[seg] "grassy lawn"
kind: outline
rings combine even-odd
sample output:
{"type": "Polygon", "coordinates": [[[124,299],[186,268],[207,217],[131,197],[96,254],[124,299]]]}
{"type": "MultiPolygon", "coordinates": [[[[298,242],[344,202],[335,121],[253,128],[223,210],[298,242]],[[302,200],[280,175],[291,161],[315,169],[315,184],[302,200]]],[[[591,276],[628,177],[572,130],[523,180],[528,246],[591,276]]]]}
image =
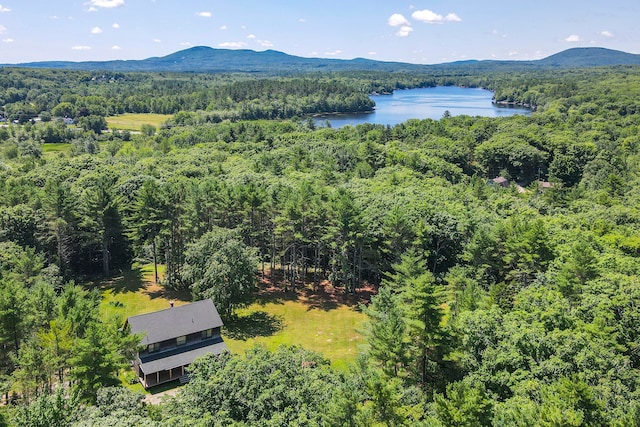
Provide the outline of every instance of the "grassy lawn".
{"type": "Polygon", "coordinates": [[[103,299],[100,306],[103,317],[109,317],[117,314],[123,321],[130,316],[169,308],[169,301],[174,300],[176,305],[184,304],[190,301],[190,294],[186,292],[176,293],[170,292],[153,283],[153,265],[147,265],[133,268],[105,283],[99,284],[103,299]]]}
{"type": "Polygon", "coordinates": [[[267,294],[261,293],[253,304],[246,308],[237,311],[238,319],[227,324],[223,330],[225,334],[225,341],[232,353],[241,353],[257,344],[272,350],[281,344],[298,345],[321,353],[330,360],[335,368],[344,370],[355,358],[364,340],[359,331],[367,317],[357,309],[357,305],[351,301],[328,301],[306,292],[300,292],[296,294],[274,291],[267,294]]]}
{"type": "Polygon", "coordinates": [[[43,153],[51,153],[68,152],[70,149],[71,145],[68,143],[45,143],[41,145],[43,153]]]}
{"type": "MultiPolygon", "coordinates": [[[[355,358],[364,339],[358,331],[367,317],[358,310],[358,302],[366,300],[369,296],[368,292],[348,297],[334,291],[327,285],[314,293],[310,288],[286,293],[277,288],[270,288],[263,284],[252,305],[237,311],[237,319],[227,323],[223,329],[223,336],[232,353],[241,353],[257,344],[273,349],[282,344],[298,345],[321,353],[332,361],[332,365],[338,369],[345,369],[355,358]]],[[[103,296],[101,307],[102,315],[106,317],[117,315],[123,320],[130,316],[168,308],[170,300],[174,300],[177,306],[190,301],[190,294],[186,292],[177,293],[169,291],[153,283],[153,266],[146,265],[134,268],[109,281],[98,284],[103,296]]]]}
{"type": "Polygon", "coordinates": [[[172,115],[158,114],[141,114],[127,113],[122,115],[112,116],[106,118],[109,129],[114,129],[136,131],[140,131],[142,124],[148,124],[157,127],[168,119],[172,117],[172,115]]]}

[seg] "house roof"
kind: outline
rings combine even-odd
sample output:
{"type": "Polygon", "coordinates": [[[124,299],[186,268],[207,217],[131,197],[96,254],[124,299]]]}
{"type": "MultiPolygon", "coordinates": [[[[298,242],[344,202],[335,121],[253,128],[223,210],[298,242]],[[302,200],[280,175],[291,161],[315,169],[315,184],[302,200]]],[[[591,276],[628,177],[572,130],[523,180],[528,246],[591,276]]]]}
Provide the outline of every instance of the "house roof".
{"type": "Polygon", "coordinates": [[[142,362],[140,366],[145,374],[151,374],[159,371],[168,370],[178,367],[187,365],[193,362],[195,358],[211,353],[216,354],[216,355],[229,350],[223,340],[220,340],[214,344],[189,351],[180,353],[170,356],[147,362],[142,362]]]}
{"type": "Polygon", "coordinates": [[[215,306],[211,299],[207,299],[184,305],[172,307],[167,309],[145,314],[128,317],[127,322],[130,326],[131,333],[144,333],[145,335],[141,341],[141,345],[146,345],[163,341],[209,329],[221,327],[223,323],[215,306]]]}

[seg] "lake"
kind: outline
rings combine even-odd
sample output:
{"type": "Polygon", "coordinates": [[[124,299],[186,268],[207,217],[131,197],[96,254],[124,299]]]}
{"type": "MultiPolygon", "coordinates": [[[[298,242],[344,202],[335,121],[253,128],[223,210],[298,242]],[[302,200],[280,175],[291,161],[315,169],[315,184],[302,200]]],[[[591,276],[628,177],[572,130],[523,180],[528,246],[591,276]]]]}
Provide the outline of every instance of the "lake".
{"type": "Polygon", "coordinates": [[[532,112],[528,108],[505,106],[498,106],[492,103],[493,92],[484,89],[447,86],[442,87],[396,90],[392,95],[374,95],[370,97],[376,102],[375,112],[369,113],[316,116],[315,121],[318,126],[323,126],[328,119],[332,127],[337,128],[347,125],[354,125],[366,123],[395,125],[410,119],[441,119],[447,110],[452,116],[461,115],[493,117],[503,117],[517,114],[528,115],[532,112]]]}

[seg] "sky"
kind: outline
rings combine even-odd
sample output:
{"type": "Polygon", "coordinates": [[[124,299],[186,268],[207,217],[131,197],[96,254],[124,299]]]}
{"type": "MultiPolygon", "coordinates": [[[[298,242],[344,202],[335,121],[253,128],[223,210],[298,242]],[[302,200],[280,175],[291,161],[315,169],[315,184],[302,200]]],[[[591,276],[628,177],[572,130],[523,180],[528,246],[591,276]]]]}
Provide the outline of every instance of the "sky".
{"type": "Polygon", "coordinates": [[[298,56],[347,59],[358,58],[428,64],[474,59],[527,60],[543,58],[572,47],[602,47],[640,54],[640,0],[536,0],[410,0],[157,0],[0,0],[0,63],[12,64],[47,60],[96,61],[122,59],[140,59],[165,55],[194,46],[206,46],[229,49],[275,50],[298,56]]]}

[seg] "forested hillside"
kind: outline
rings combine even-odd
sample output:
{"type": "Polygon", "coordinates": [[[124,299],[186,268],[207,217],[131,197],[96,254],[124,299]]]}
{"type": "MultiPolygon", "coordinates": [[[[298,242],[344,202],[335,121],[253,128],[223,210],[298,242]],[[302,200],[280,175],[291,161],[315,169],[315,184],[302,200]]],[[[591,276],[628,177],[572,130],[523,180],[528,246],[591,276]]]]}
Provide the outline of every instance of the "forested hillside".
{"type": "Polygon", "coordinates": [[[488,60],[480,61],[470,60],[429,65],[400,62],[379,61],[370,59],[358,58],[348,60],[331,58],[309,58],[291,55],[274,50],[258,51],[246,49],[219,49],[206,46],[196,46],[161,57],[155,57],[139,60],[87,61],[81,62],[59,61],[48,61],[16,64],[23,68],[49,68],[71,70],[122,72],[177,72],[200,73],[258,73],[265,76],[278,76],[317,72],[357,72],[365,69],[378,72],[441,73],[447,70],[464,70],[476,73],[480,68],[486,72],[513,72],[525,70],[533,70],[621,65],[640,65],[640,56],[616,50],[593,47],[568,49],[542,59],[525,61],[519,60],[488,60]]]}
{"type": "Polygon", "coordinates": [[[297,77],[285,80],[226,76],[123,74],[96,75],[62,71],[0,70],[0,97],[9,117],[25,123],[0,127],[0,392],[17,405],[0,411],[14,425],[133,426],[301,425],[514,426],[636,426],[640,419],[640,311],[640,180],[640,68],[629,66],[549,73],[420,75],[360,73],[297,77]],[[166,404],[144,405],[140,396],[123,387],[110,388],[135,346],[117,320],[99,317],[99,295],[83,286],[89,281],[129,269],[134,261],[166,265],[162,286],[192,291],[194,298],[213,297],[225,316],[232,317],[235,308],[247,302],[253,288],[251,277],[225,293],[215,278],[239,258],[256,263],[255,270],[280,276],[288,292],[326,280],[349,293],[368,283],[379,291],[363,309],[369,318],[360,358],[348,371],[334,370],[323,356],[297,346],[204,358],[192,367],[192,381],[166,404]],[[463,116],[409,121],[396,126],[316,127],[304,114],[328,111],[361,111],[371,108],[367,93],[441,84],[488,87],[496,91],[496,100],[534,105],[538,110],[529,117],[484,118],[463,116]],[[103,131],[104,124],[91,125],[110,114],[146,111],[176,114],[162,126],[139,133],[103,131]],[[54,117],[76,117],[80,126],[66,125],[54,117]],[[43,111],[52,117],[51,122],[29,122],[43,111]],[[500,175],[511,183],[506,188],[491,181],[500,175]]]}

